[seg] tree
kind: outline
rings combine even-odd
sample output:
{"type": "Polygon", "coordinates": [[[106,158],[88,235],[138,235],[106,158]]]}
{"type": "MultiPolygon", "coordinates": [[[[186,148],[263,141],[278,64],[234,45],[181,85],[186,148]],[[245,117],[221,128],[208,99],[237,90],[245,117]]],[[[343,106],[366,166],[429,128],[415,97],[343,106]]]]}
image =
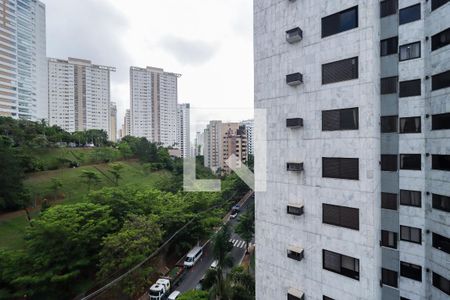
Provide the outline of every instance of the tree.
{"type": "Polygon", "coordinates": [[[60,179],[56,178],[51,178],[51,183],[50,188],[52,192],[54,197],[54,201],[58,200],[57,199],[58,193],[62,186],[62,183],[60,179]]]}
{"type": "MultiPolygon", "coordinates": [[[[110,275],[115,273],[119,270],[127,270],[142,261],[153,252],[157,249],[162,239],[162,232],[154,217],[130,215],[120,231],[111,234],[106,237],[103,242],[103,247],[100,253],[100,269],[98,276],[103,279],[107,279],[110,275]]],[[[127,293],[131,297],[136,296],[145,292],[141,289],[145,287],[151,273],[151,269],[146,266],[135,271],[126,278],[121,284],[121,289],[127,293]]]]}
{"type": "Polygon", "coordinates": [[[231,234],[230,229],[228,224],[225,224],[221,230],[216,234],[213,240],[213,253],[215,258],[218,261],[217,268],[216,284],[212,287],[211,292],[212,295],[219,299],[229,299],[229,290],[223,277],[223,271],[227,268],[232,266],[233,262],[231,257],[230,252],[233,248],[233,244],[230,242],[231,234]]]}
{"type": "Polygon", "coordinates": [[[178,298],[176,299],[181,300],[209,300],[208,293],[209,292],[204,291],[200,291],[192,290],[194,291],[189,291],[185,293],[184,293],[178,298]]]}
{"type": "Polygon", "coordinates": [[[232,300],[250,300],[255,299],[255,280],[251,274],[242,267],[239,266],[232,269],[227,279],[231,288],[232,292],[232,300]]]}
{"type": "Polygon", "coordinates": [[[82,179],[84,180],[88,187],[88,191],[90,191],[90,189],[93,184],[97,184],[101,181],[99,176],[97,172],[89,170],[83,170],[82,174],[81,175],[82,179]]]}
{"type": "Polygon", "coordinates": [[[120,163],[114,163],[109,165],[110,166],[109,173],[113,176],[116,187],[117,186],[119,185],[119,180],[121,177],[121,172],[124,167],[124,165],[120,163]]]}
{"type": "Polygon", "coordinates": [[[235,231],[246,243],[246,253],[248,253],[248,250],[249,244],[253,237],[255,231],[254,220],[254,214],[253,209],[249,209],[246,213],[242,214],[237,225],[235,229],[235,231]]]}
{"type": "Polygon", "coordinates": [[[125,141],[121,141],[118,146],[118,148],[124,158],[129,158],[133,156],[133,152],[129,144],[125,141]]]}

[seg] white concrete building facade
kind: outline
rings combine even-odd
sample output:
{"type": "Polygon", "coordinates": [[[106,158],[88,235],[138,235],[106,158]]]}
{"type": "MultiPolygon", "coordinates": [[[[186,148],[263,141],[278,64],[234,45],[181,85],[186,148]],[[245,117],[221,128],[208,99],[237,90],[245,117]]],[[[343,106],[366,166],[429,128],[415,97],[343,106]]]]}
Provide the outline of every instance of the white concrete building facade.
{"type": "Polygon", "coordinates": [[[245,128],[247,136],[247,151],[249,155],[254,155],[254,139],[253,135],[254,129],[254,120],[252,119],[248,120],[246,120],[241,122],[241,126],[242,124],[245,128]]]}
{"type": "Polygon", "coordinates": [[[178,104],[177,115],[177,139],[176,148],[179,148],[181,151],[181,156],[182,158],[191,156],[190,137],[190,103],[178,104]]]}
{"type": "MultiPolygon", "coordinates": [[[[376,1],[336,0],[274,1],[256,0],[254,4],[255,108],[267,110],[267,192],[256,192],[256,299],[420,299],[448,299],[450,290],[450,101],[450,1],[392,0],[376,1]]],[[[261,149],[254,149],[257,166],[261,149]]]]}

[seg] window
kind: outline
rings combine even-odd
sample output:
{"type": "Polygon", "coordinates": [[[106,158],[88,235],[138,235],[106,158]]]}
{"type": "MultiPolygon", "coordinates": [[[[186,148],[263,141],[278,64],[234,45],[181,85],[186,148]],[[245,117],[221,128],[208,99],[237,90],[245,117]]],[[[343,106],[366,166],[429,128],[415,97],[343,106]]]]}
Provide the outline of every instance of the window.
{"type": "Polygon", "coordinates": [[[408,60],[416,58],[420,58],[421,54],[421,46],[420,42],[416,42],[409,44],[400,46],[399,56],[399,60],[402,61],[408,60]]]}
{"type": "Polygon", "coordinates": [[[397,210],[398,208],[397,198],[397,194],[391,193],[386,193],[382,192],[381,195],[381,207],[385,209],[397,210]]]}
{"type": "Polygon", "coordinates": [[[385,0],[380,3],[380,17],[382,18],[387,16],[396,14],[398,9],[398,0],[385,0]]]}
{"type": "Polygon", "coordinates": [[[432,130],[441,130],[450,129],[450,113],[445,113],[443,114],[437,114],[432,116],[432,130]]]}
{"type": "Polygon", "coordinates": [[[432,91],[437,90],[445,88],[450,87],[450,71],[448,71],[438,74],[432,76],[432,91]]]}
{"type": "Polygon", "coordinates": [[[421,266],[401,261],[400,264],[400,274],[402,277],[406,277],[417,281],[422,281],[422,270],[421,266]]]}
{"type": "Polygon", "coordinates": [[[419,191],[404,190],[400,190],[400,204],[403,205],[408,206],[421,207],[421,192],[419,191]]]}
{"type": "Polygon", "coordinates": [[[398,51],[398,37],[394,37],[386,39],[380,41],[380,54],[381,56],[385,56],[393,54],[396,54],[398,51]]]}
{"type": "Polygon", "coordinates": [[[333,178],[355,180],[359,180],[359,158],[322,158],[322,176],[325,178],[333,178]]]}
{"type": "Polygon", "coordinates": [[[445,237],[441,235],[434,233],[433,232],[432,241],[433,247],[437,249],[447,253],[450,254],[450,238],[445,237]]]}
{"type": "Polygon", "coordinates": [[[398,169],[398,159],[397,155],[392,155],[382,154],[381,157],[381,170],[384,171],[397,171],[398,169]]]}
{"type": "Polygon", "coordinates": [[[399,15],[399,23],[400,25],[412,22],[420,19],[421,17],[421,8],[420,3],[418,4],[401,9],[400,8],[399,15]]]}
{"type": "Polygon", "coordinates": [[[359,280],[359,260],[355,258],[337,253],[333,252],[323,249],[323,269],[340,274],[349,277],[353,279],[359,280]]]}
{"type": "Polygon", "coordinates": [[[400,226],[400,239],[404,241],[421,244],[422,239],[421,236],[421,229],[412,227],[404,226],[400,226]]]}
{"type": "Polygon", "coordinates": [[[399,83],[400,87],[399,97],[403,97],[420,96],[421,94],[421,81],[422,80],[418,79],[416,80],[404,81],[399,83]]]}
{"type": "Polygon", "coordinates": [[[358,57],[353,57],[355,58],[351,58],[329,63],[322,65],[322,84],[327,84],[344,81],[350,80],[358,78],[358,57]]]}
{"type": "Polygon", "coordinates": [[[398,77],[394,76],[396,77],[392,77],[382,78],[380,84],[381,95],[388,94],[392,94],[397,93],[398,81],[398,77]]]}
{"type": "Polygon", "coordinates": [[[421,155],[419,154],[401,154],[400,157],[400,168],[404,170],[421,170],[421,155]]]}
{"type": "Polygon", "coordinates": [[[322,215],[323,223],[328,224],[334,225],[351,229],[359,230],[359,209],[341,206],[332,205],[328,204],[322,204],[322,215]]]}
{"type": "Polygon", "coordinates": [[[434,51],[441,48],[446,46],[450,44],[450,28],[447,28],[447,29],[436,34],[432,36],[431,48],[433,52],[434,51]]]}
{"type": "Polygon", "coordinates": [[[322,131],[348,130],[357,130],[359,124],[358,108],[351,108],[349,109],[332,110],[322,111],[322,131]]]}
{"type": "Polygon", "coordinates": [[[397,234],[396,232],[392,232],[383,230],[381,232],[381,246],[397,249],[397,234]]]}
{"type": "Polygon", "coordinates": [[[450,155],[432,155],[432,169],[436,170],[449,171],[450,171],[450,155]]]}
{"type": "Polygon", "coordinates": [[[398,118],[397,116],[382,116],[381,119],[381,133],[396,133],[398,130],[397,126],[398,120],[397,122],[398,118]]]}
{"type": "Polygon", "coordinates": [[[421,117],[408,117],[404,118],[400,118],[400,133],[420,133],[421,131],[421,117]]]}
{"type": "Polygon", "coordinates": [[[351,8],[334,14],[326,17],[322,18],[322,38],[336,34],[342,32],[358,27],[358,7],[356,6],[351,8]]]}
{"type": "Polygon", "coordinates": [[[432,194],[432,205],[433,209],[436,209],[448,212],[450,212],[450,197],[448,196],[441,195],[437,194],[432,194]]]}
{"type": "Polygon", "coordinates": [[[394,271],[388,269],[382,268],[382,283],[389,286],[397,288],[398,286],[398,273],[394,271]]]}
{"type": "Polygon", "coordinates": [[[448,0],[432,0],[432,2],[431,7],[432,11],[444,5],[448,2],[450,1],[448,0]]]}
{"type": "Polygon", "coordinates": [[[449,280],[438,274],[434,272],[433,273],[433,286],[439,289],[448,295],[450,295],[450,280],[449,280]]]}

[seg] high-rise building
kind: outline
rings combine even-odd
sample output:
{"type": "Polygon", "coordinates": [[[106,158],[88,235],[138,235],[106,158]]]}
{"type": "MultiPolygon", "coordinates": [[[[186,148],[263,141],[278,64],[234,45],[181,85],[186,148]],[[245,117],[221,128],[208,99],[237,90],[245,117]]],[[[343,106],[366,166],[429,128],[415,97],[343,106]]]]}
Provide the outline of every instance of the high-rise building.
{"type": "Polygon", "coordinates": [[[1,0],[0,6],[0,115],[30,120],[47,119],[48,115],[47,77],[45,6],[42,2],[35,0],[15,0],[7,1],[1,0]]]}
{"type": "Polygon", "coordinates": [[[176,148],[179,148],[181,151],[181,157],[191,157],[190,140],[190,103],[180,104],[179,103],[177,113],[177,137],[176,148]]]}
{"type": "Polygon", "coordinates": [[[254,140],[253,136],[254,126],[254,120],[252,119],[248,120],[246,120],[241,122],[241,126],[242,124],[245,128],[247,137],[247,148],[248,154],[253,155],[254,153],[254,140]]]}
{"type": "Polygon", "coordinates": [[[153,142],[159,143],[165,146],[174,146],[177,141],[177,115],[178,93],[177,83],[178,79],[181,75],[173,73],[166,72],[162,69],[150,67],[144,68],[130,67],[130,86],[131,108],[131,123],[133,136],[144,137],[153,142]]]}
{"type": "Polygon", "coordinates": [[[109,136],[109,140],[113,142],[116,142],[117,140],[117,108],[116,103],[112,102],[110,104],[110,119],[109,136]]]}
{"type": "Polygon", "coordinates": [[[91,64],[89,60],[71,58],[64,60],[51,58],[48,62],[49,94],[49,119],[50,125],[57,125],[70,132],[94,129],[104,130],[110,137],[110,101],[111,97],[110,88],[110,72],[114,72],[116,68],[91,64]]]}
{"type": "Polygon", "coordinates": [[[195,144],[195,156],[203,156],[204,154],[204,132],[198,132],[196,133],[195,144]]]}
{"type": "Polygon", "coordinates": [[[126,136],[131,136],[131,116],[130,109],[127,109],[125,114],[124,119],[122,126],[122,133],[121,138],[125,137],[126,136]]]}
{"type": "Polygon", "coordinates": [[[221,138],[222,122],[218,120],[214,120],[209,123],[204,131],[204,166],[209,168],[215,172],[220,168],[220,156],[221,138]]]}
{"type": "MultiPolygon", "coordinates": [[[[256,194],[256,299],[391,299],[448,299],[450,292],[450,108],[450,4],[448,0],[392,0],[378,1],[346,0],[324,1],[312,0],[270,1],[256,0],[254,4],[255,86],[255,109],[267,109],[267,190],[256,194]]],[[[258,151],[265,151],[258,146],[255,150],[256,165],[264,163],[258,151]]]]}

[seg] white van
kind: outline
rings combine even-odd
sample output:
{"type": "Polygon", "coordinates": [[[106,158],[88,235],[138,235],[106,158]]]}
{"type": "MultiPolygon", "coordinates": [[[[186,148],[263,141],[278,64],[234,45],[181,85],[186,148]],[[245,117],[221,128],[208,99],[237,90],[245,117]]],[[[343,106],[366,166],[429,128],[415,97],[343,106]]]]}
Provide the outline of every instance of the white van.
{"type": "Polygon", "coordinates": [[[195,263],[199,260],[203,253],[203,248],[199,246],[196,246],[188,253],[184,262],[184,266],[188,268],[189,268],[195,265],[195,263]]]}
{"type": "Polygon", "coordinates": [[[168,300],[176,300],[179,296],[181,293],[179,291],[175,291],[169,295],[168,300]]]}

